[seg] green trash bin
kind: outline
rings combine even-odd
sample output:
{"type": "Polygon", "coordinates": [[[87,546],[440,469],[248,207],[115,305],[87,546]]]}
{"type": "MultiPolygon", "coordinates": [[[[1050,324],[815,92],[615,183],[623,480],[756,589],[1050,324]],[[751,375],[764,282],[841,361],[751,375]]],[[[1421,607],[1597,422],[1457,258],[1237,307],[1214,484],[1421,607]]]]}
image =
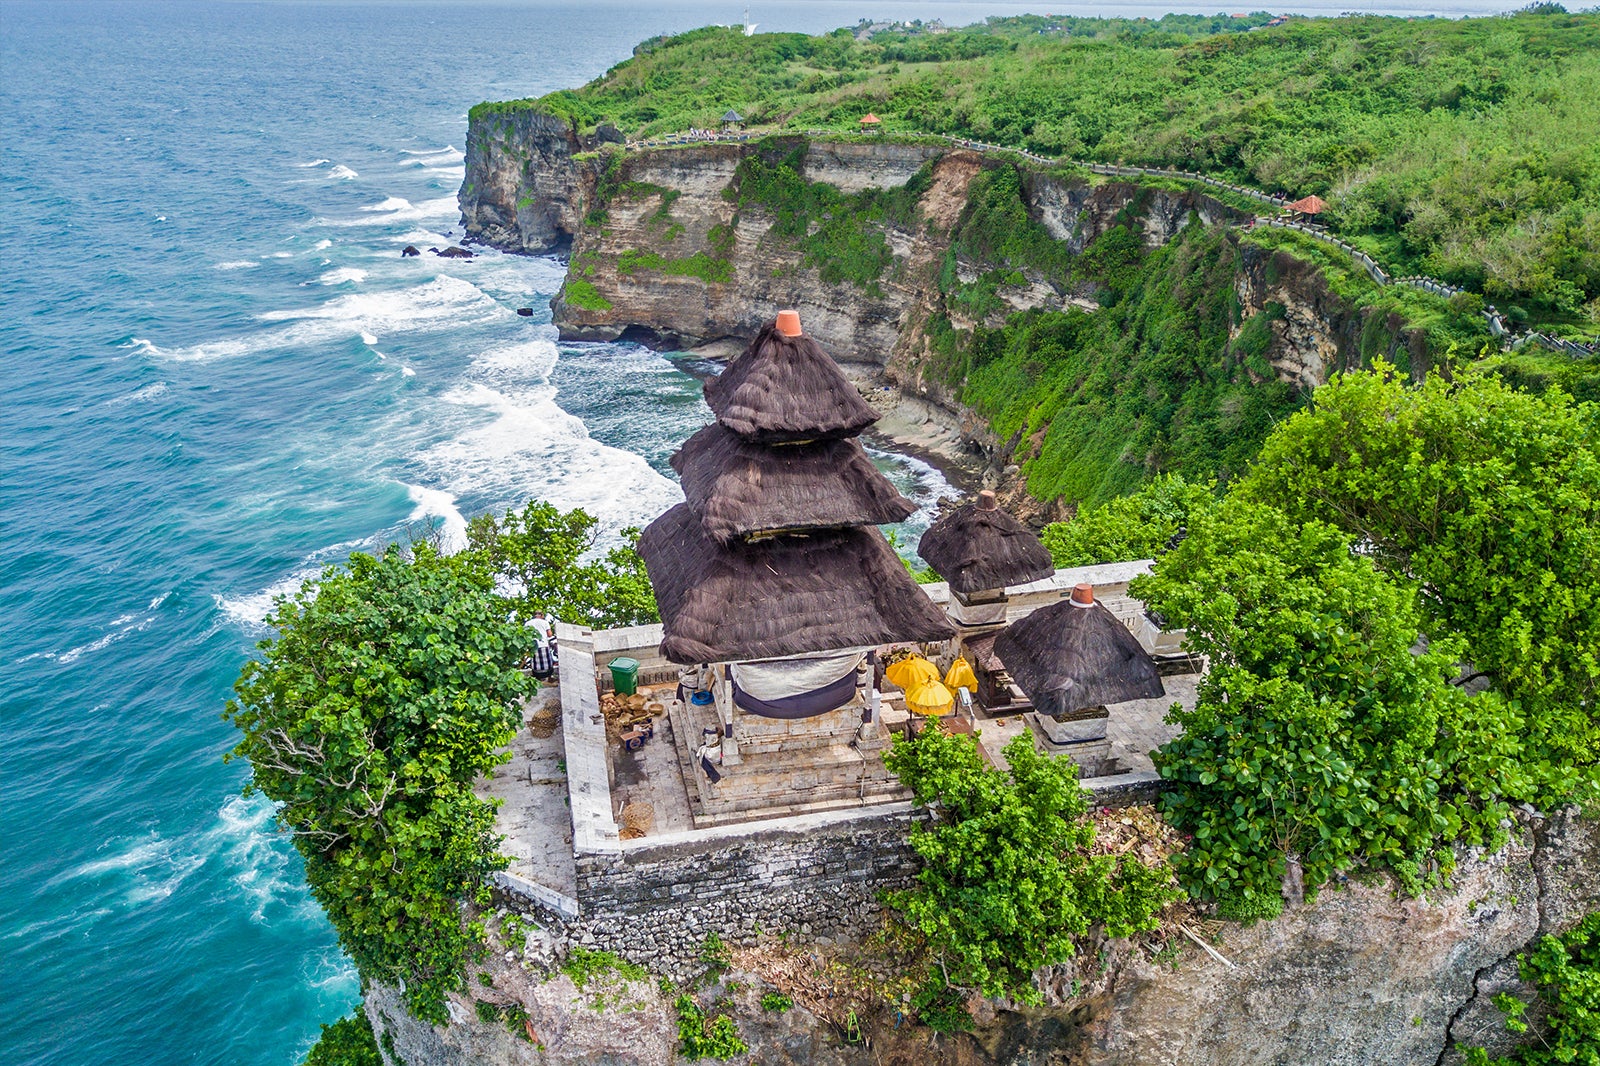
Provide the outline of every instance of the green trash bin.
{"type": "Polygon", "coordinates": [[[640,664],[637,660],[626,657],[620,657],[612,660],[609,664],[615,691],[618,695],[632,695],[636,693],[638,672],[640,664]]]}

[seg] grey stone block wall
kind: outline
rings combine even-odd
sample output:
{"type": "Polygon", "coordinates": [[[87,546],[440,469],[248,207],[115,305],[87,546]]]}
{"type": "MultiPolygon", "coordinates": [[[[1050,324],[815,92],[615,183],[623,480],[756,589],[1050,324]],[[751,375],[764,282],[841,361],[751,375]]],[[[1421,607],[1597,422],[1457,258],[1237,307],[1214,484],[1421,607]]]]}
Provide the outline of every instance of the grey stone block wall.
{"type": "Polygon", "coordinates": [[[550,930],[565,944],[610,951],[679,982],[697,974],[706,937],[713,932],[730,944],[753,943],[760,934],[787,933],[806,939],[859,939],[882,925],[881,893],[910,884],[920,864],[906,842],[913,813],[902,809],[876,816],[826,824],[708,837],[697,834],[677,840],[627,845],[620,853],[579,855],[576,860],[580,917],[573,921],[522,897],[508,895],[504,901],[550,930]]]}

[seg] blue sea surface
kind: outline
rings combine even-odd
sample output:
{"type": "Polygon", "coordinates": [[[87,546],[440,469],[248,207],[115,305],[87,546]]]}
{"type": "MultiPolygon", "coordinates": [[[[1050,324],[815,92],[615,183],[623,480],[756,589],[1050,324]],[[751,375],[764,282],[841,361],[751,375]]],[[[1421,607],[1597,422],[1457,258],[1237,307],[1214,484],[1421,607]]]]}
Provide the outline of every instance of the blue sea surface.
{"type": "MultiPolygon", "coordinates": [[[[356,1004],[359,986],[264,799],[241,796],[249,767],[222,761],[235,738],[218,714],[274,600],[326,566],[430,526],[452,541],[470,515],[540,497],[597,514],[608,532],[647,521],[681,497],[665,459],[708,415],[685,364],[635,346],[558,344],[547,308],[564,270],[556,260],[485,253],[472,260],[401,259],[402,246],[442,247],[461,237],[456,206],[468,106],[579,84],[620,60],[645,36],[743,18],[743,3],[7,3],[0,7],[0,369],[0,842],[0,981],[11,995],[0,1017],[0,1063],[297,1063],[319,1030],[356,1004]]],[[[818,32],[868,16],[967,22],[1029,5],[822,1],[750,5],[762,28],[818,32]]],[[[949,488],[931,467],[888,455],[890,474],[924,505],[949,488]]],[[[1056,12],[1159,14],[1174,4],[1049,5],[1056,12]]]]}

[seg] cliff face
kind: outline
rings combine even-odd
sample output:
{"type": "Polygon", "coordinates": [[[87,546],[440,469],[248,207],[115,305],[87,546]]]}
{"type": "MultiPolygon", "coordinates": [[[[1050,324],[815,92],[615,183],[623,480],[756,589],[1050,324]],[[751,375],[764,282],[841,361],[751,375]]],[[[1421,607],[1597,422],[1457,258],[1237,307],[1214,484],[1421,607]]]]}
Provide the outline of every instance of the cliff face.
{"type": "Polygon", "coordinates": [[[474,114],[469,126],[463,185],[457,197],[468,239],[508,250],[534,254],[565,249],[582,226],[584,189],[593,185],[593,164],[573,159],[584,147],[564,122],[538,112],[526,111],[474,114]]]}
{"type": "MultiPolygon", "coordinates": [[[[703,1001],[725,1002],[752,1052],[746,1061],[773,1064],[920,1066],[925,1063],[1037,1066],[1235,1066],[1240,1063],[1317,1064],[1324,1066],[1460,1066],[1460,1045],[1507,1049],[1510,1041],[1491,997],[1502,991],[1530,998],[1516,974],[1516,956],[1542,935],[1563,931],[1600,904],[1600,824],[1561,815],[1530,819],[1500,853],[1464,855],[1451,888],[1424,901],[1398,897],[1389,883],[1325,890],[1316,902],[1291,907],[1278,919],[1249,926],[1201,924],[1197,929],[1226,963],[1187,942],[1179,957],[1157,961],[1128,941],[1089,941],[1073,962],[1041,975],[1046,1006],[1024,1010],[985,1009],[976,1034],[939,1038],[924,1028],[897,1024],[892,1011],[862,1017],[868,1044],[847,1044],[836,1024],[800,1006],[784,1015],[760,1008],[761,992],[790,985],[792,966],[764,966],[761,952],[736,952],[737,972],[700,994],[703,1001]]],[[[490,984],[476,981],[450,1005],[454,1024],[435,1028],[409,1018],[392,990],[374,986],[365,1007],[380,1037],[410,1066],[539,1063],[668,1064],[678,1041],[672,999],[648,979],[577,990],[568,977],[547,972],[560,947],[537,929],[508,956],[502,943],[483,965],[490,984]],[[529,1016],[525,1027],[481,1020],[472,997],[493,1004],[520,1004],[529,1016]]]]}
{"type": "MultiPolygon", "coordinates": [[[[1244,222],[1249,216],[1198,193],[1019,169],[1009,181],[1017,215],[996,207],[997,175],[1013,173],[1013,162],[937,144],[808,141],[800,138],[631,151],[577,136],[557,119],[524,112],[473,114],[460,204],[469,238],[518,252],[570,251],[570,275],[553,303],[554,320],[565,340],[637,340],[655,346],[732,353],[781,308],[797,308],[807,330],[868,384],[888,383],[908,401],[879,427],[903,444],[987,467],[987,480],[1004,488],[1009,473],[1029,476],[1039,455],[1035,431],[1001,440],[985,418],[962,403],[980,335],[1003,329],[1015,312],[1079,308],[1094,314],[1112,294],[1091,271],[1118,268],[1095,243],[1125,225],[1146,251],[1178,242],[1193,222],[1208,228],[1244,222]],[[1007,229],[1028,228],[1029,251],[1009,247],[1007,229]],[[968,351],[951,353],[953,329],[968,351]]],[[[1247,387],[1275,379],[1304,391],[1379,354],[1418,371],[1426,367],[1426,338],[1406,331],[1399,319],[1362,310],[1331,289],[1312,265],[1238,240],[1232,230],[1231,324],[1198,354],[1247,387]]],[[[1066,518],[1063,501],[1038,506],[1019,493],[1009,502],[1036,521],[1066,518]]]]}

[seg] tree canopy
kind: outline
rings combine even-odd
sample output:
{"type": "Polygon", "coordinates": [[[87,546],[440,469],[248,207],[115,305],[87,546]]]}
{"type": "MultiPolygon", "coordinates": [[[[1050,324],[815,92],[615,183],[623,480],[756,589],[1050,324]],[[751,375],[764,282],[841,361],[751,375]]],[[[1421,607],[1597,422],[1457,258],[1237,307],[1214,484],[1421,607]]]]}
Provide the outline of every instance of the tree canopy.
{"type": "Polygon", "coordinates": [[[1095,835],[1073,762],[1038,754],[1029,735],[1016,738],[1004,748],[1008,772],[985,766],[973,738],[930,728],[912,742],[897,736],[884,761],[920,803],[935,809],[932,823],[913,827],[910,845],[925,861],[914,888],[892,893],[889,901],[924,939],[936,962],[930,978],[935,987],[923,1002],[937,1002],[943,989],[956,989],[1037,1002],[1033,971],[1072,956],[1075,940],[1098,921],[1115,937],[1154,927],[1154,914],[1178,894],[1168,887],[1169,874],[1133,859],[1091,853],[1095,835]]]}
{"type": "Polygon", "coordinates": [[[1546,796],[1557,797],[1574,784],[1574,770],[1593,777],[1600,751],[1600,407],[1575,403],[1556,389],[1537,396],[1516,390],[1490,375],[1468,374],[1453,383],[1437,375],[1414,387],[1381,363],[1373,372],[1340,375],[1316,392],[1312,407],[1291,417],[1269,438],[1243,491],[1252,499],[1277,503],[1295,520],[1330,522],[1369,551],[1387,574],[1418,584],[1429,634],[1465,638],[1467,660],[1491,679],[1527,722],[1530,760],[1542,763],[1546,796]]]}
{"type": "Polygon", "coordinates": [[[639,532],[635,527],[621,530],[622,545],[598,554],[600,531],[597,520],[581,509],[563,512],[550,503],[534,500],[520,510],[508,509],[501,518],[488,513],[472,519],[467,528],[468,548],[458,561],[483,576],[492,577],[500,594],[508,600],[515,617],[526,622],[538,609],[569,622],[598,627],[611,627],[660,621],[645,568],[635,549],[639,532]]]}
{"type": "Polygon", "coordinates": [[[1172,824],[1195,835],[1191,847],[1174,860],[1191,894],[1220,901],[1223,913],[1235,917],[1272,916],[1282,907],[1281,887],[1293,861],[1310,893],[1334,875],[1357,864],[1388,867],[1415,893],[1451,869],[1454,842],[1487,843],[1496,835],[1507,797],[1526,798],[1530,789],[1518,770],[1520,720],[1513,709],[1495,694],[1471,696],[1452,684],[1461,652],[1460,642],[1437,640],[1424,650],[1415,648],[1424,621],[1413,588],[1378,571],[1369,559],[1352,553],[1348,536],[1319,520],[1296,523],[1275,508],[1236,497],[1193,516],[1188,537],[1131,586],[1133,593],[1188,633],[1188,646],[1210,659],[1193,711],[1174,707],[1170,718],[1185,731],[1153,755],[1158,769],[1173,786],[1162,798],[1172,824]]]}
{"type": "Polygon", "coordinates": [[[293,596],[279,601],[268,620],[278,635],[261,643],[262,658],[246,663],[224,715],[245,734],[231,755],[250,759],[254,774],[249,787],[279,804],[278,818],[303,856],[312,893],[328,914],[346,951],[366,978],[404,983],[408,1004],[423,1019],[443,1021],[445,993],[461,984],[465,953],[481,939],[481,929],[464,923],[459,907],[499,864],[492,806],[472,793],[473,780],[500,763],[520,717],[518,702],[532,683],[518,668],[533,646],[531,632],[511,617],[487,580],[423,544],[406,551],[394,545],[380,555],[353,554],[347,568],[330,568],[293,596]]]}

